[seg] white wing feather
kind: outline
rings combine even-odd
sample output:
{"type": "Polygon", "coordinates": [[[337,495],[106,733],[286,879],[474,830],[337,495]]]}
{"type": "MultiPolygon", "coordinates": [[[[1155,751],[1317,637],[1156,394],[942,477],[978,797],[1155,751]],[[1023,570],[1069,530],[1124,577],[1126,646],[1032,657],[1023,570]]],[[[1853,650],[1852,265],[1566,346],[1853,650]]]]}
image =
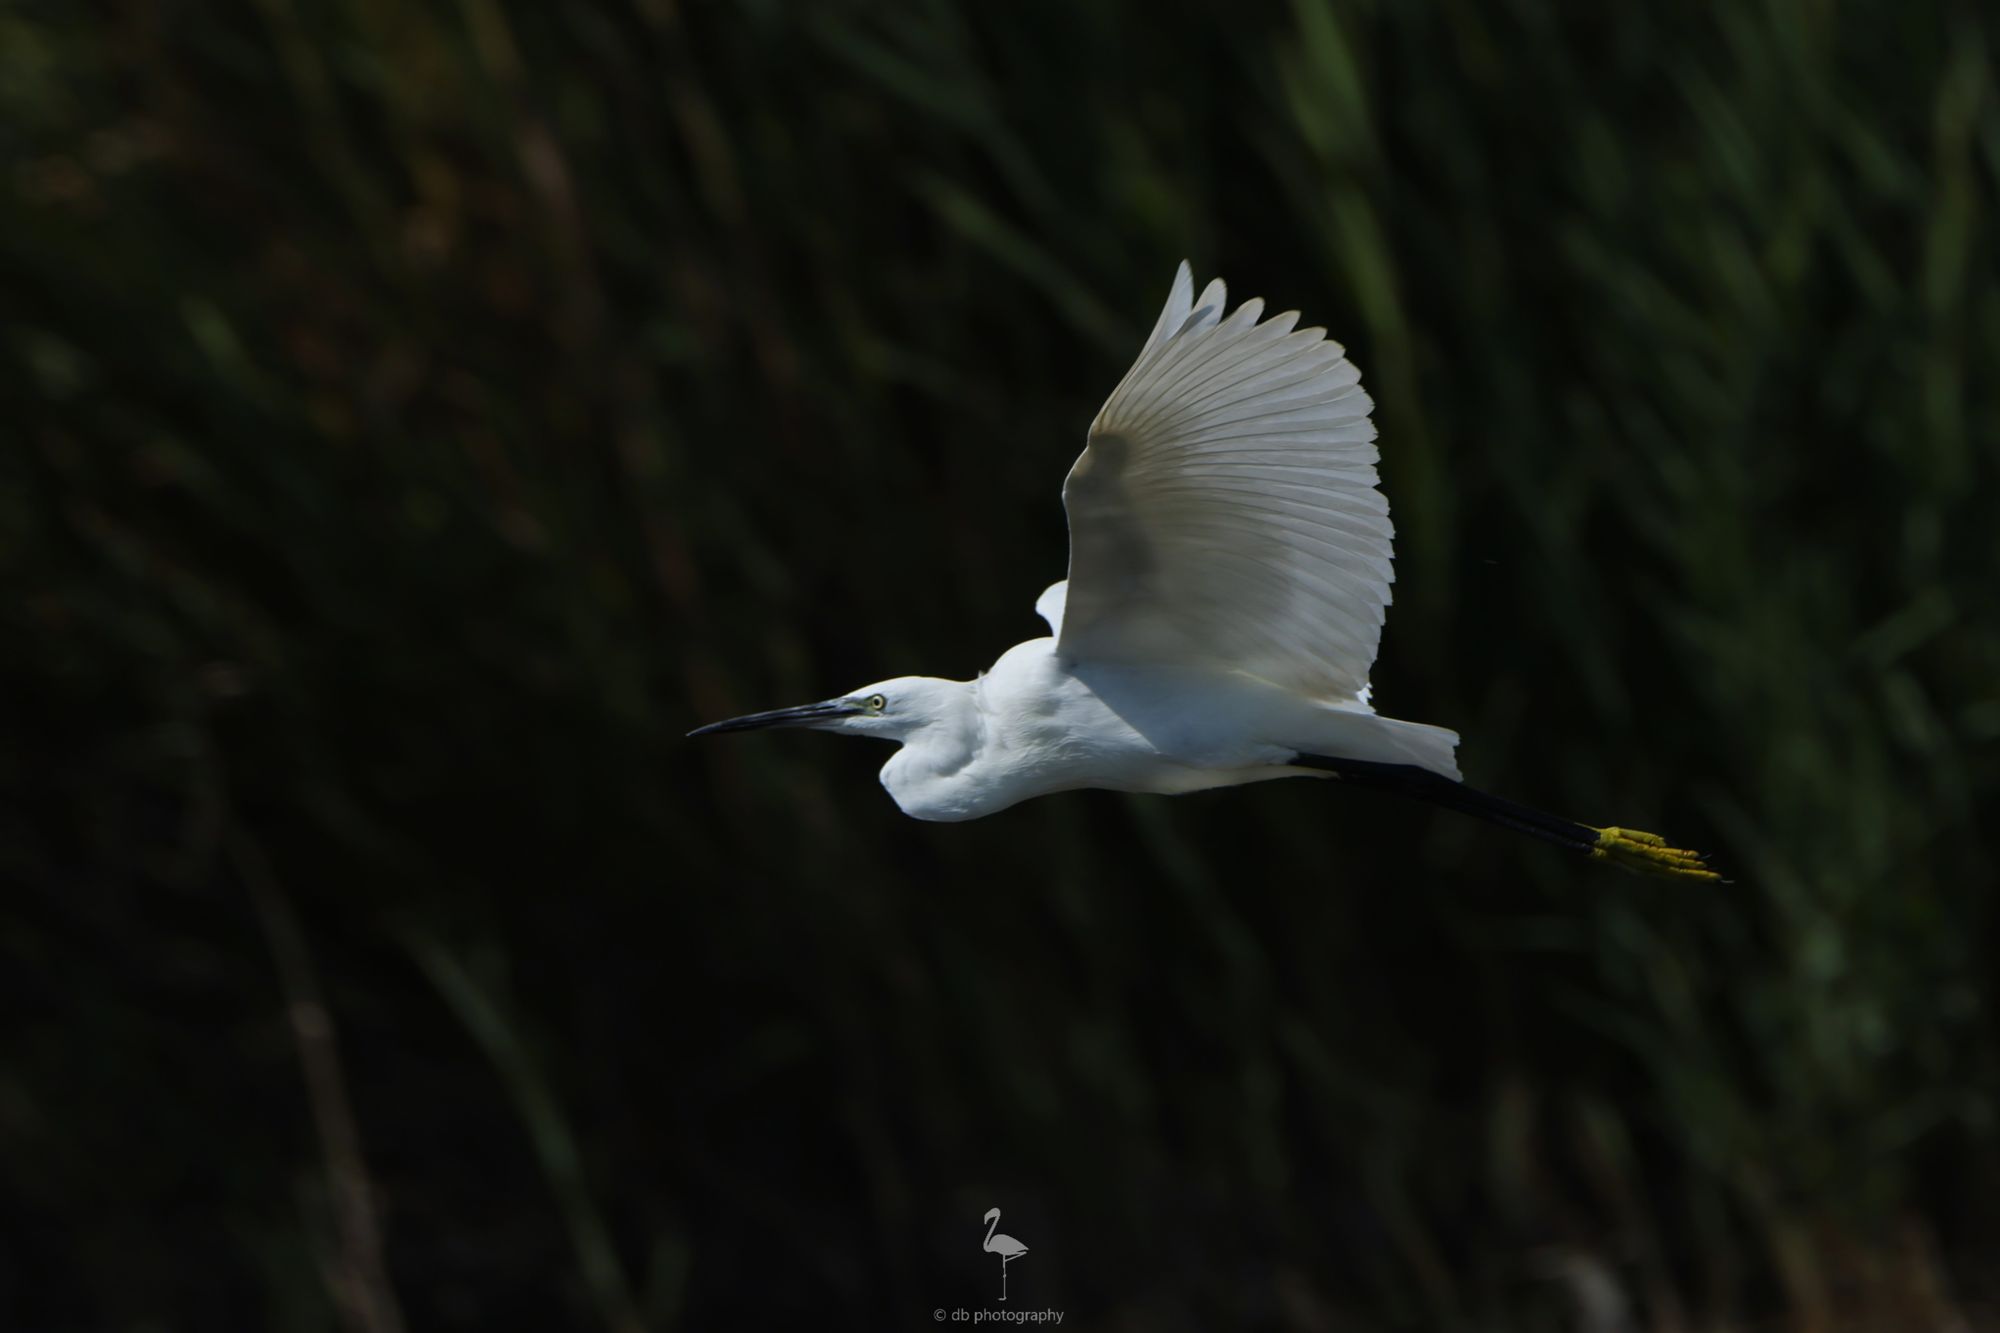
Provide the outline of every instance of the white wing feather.
{"type": "Polygon", "coordinates": [[[1038,597],[1035,608],[1038,615],[1048,623],[1052,634],[1060,636],[1065,608],[1067,584],[1065,580],[1051,585],[1038,597]]]}
{"type": "Polygon", "coordinates": [[[1136,362],[1103,406],[1063,489],[1072,542],[1068,581],[1045,592],[1038,605],[1058,635],[1058,652],[1071,661],[1154,662],[1232,668],[1329,702],[1363,697],[1390,594],[1393,529],[1377,483],[1372,405],[1342,347],[1317,328],[1294,331],[1296,311],[1261,322],[1262,300],[1247,301],[1224,319],[1225,287],[1216,279],[1194,301],[1190,269],[1182,263],[1162,314],[1136,362]]]}

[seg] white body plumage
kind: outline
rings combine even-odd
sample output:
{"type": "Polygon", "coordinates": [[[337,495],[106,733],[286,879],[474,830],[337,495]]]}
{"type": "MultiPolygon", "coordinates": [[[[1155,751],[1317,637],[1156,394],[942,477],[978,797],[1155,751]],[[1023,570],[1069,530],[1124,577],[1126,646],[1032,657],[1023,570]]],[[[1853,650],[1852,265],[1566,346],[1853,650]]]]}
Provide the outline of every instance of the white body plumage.
{"type": "Polygon", "coordinates": [[[863,700],[878,695],[889,705],[880,716],[844,728],[906,740],[880,771],[882,783],[906,814],[924,820],[953,821],[986,816],[1035,796],[1082,788],[1173,794],[1291,776],[1328,776],[1289,765],[1297,753],[1331,754],[1389,764],[1415,764],[1455,777],[1452,732],[1378,716],[1358,701],[1326,704],[1304,699],[1248,676],[1212,669],[1064,663],[1051,636],[1015,645],[975,682],[904,677],[856,692],[863,700]],[[905,706],[924,720],[904,738],[894,713],[905,706]]]}

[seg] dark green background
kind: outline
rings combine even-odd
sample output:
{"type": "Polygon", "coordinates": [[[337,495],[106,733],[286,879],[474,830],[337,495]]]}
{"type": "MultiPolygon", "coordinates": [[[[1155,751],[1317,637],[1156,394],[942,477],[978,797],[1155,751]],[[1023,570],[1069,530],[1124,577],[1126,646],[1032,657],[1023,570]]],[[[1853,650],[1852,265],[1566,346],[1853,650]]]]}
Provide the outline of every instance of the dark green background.
{"type": "Polygon", "coordinates": [[[1105,1329],[1916,1329],[1993,1326],[2000,1308],[1992,813],[2000,807],[2000,288],[1994,24],[1979,4],[1093,3],[34,3],[0,9],[0,1319],[8,1330],[913,1328],[997,1294],[979,1217],[992,1204],[1033,1252],[1009,1271],[1010,1303],[1105,1329]],[[882,749],[799,734],[683,741],[690,725],[914,671],[966,677],[1039,628],[1031,601],[1064,567],[1059,480],[1185,257],[1346,341],[1376,397],[1401,573],[1375,686],[1383,711],[1460,728],[1472,782],[1579,818],[1656,828],[1719,856],[1733,886],[1637,880],[1451,816],[1302,782],[1168,800],[1069,794],[961,827],[907,821],[876,786],[882,749]]]}

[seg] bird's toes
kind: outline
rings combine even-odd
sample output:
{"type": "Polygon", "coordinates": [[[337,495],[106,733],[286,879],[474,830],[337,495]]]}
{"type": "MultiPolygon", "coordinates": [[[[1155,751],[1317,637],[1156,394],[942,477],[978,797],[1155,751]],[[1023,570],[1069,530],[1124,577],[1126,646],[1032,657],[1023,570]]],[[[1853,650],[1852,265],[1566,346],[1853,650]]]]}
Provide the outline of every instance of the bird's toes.
{"type": "Polygon", "coordinates": [[[1599,835],[1591,854],[1638,873],[1721,882],[1725,882],[1719,873],[1708,867],[1702,854],[1691,850],[1672,847],[1659,835],[1639,830],[1609,827],[1595,830],[1599,835]]]}

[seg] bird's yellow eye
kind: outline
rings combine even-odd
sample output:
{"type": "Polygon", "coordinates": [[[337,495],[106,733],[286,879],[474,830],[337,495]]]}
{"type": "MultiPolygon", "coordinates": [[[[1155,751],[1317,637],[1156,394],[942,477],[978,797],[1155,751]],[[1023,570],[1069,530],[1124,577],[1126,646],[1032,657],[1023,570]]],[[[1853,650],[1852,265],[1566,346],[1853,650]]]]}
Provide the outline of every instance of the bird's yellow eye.
{"type": "Polygon", "coordinates": [[[885,711],[887,699],[880,693],[869,696],[865,701],[865,706],[872,712],[879,713],[885,711]]]}

